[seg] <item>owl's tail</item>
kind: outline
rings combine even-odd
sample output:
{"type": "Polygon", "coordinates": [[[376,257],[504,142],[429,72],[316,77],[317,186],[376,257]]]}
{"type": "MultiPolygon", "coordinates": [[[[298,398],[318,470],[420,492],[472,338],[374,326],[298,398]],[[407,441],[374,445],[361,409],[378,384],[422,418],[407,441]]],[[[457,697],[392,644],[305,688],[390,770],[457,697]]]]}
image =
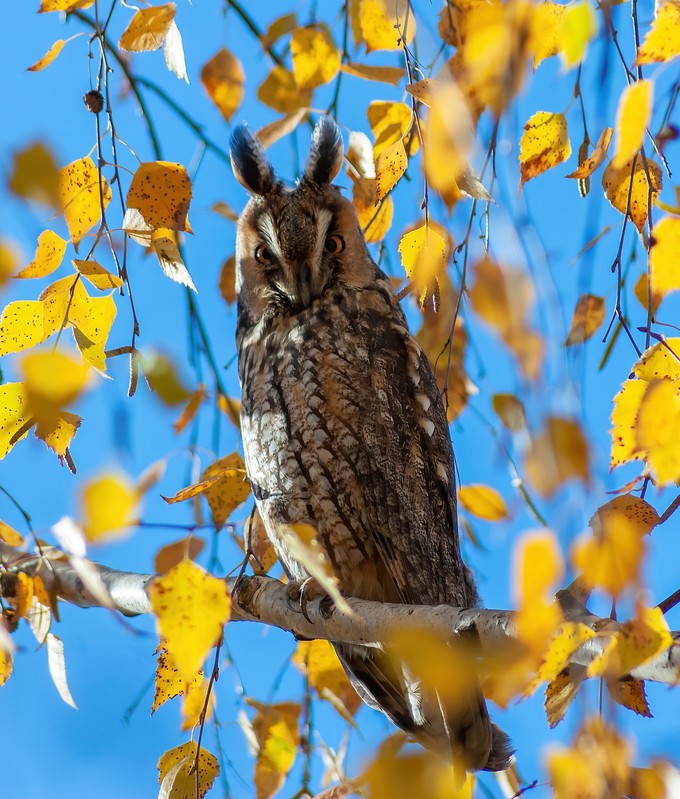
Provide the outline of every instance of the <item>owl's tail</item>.
{"type": "Polygon", "coordinates": [[[483,695],[477,686],[463,701],[458,696],[454,708],[446,708],[438,696],[427,698],[423,695],[417,683],[409,679],[402,668],[383,652],[373,648],[342,644],[335,644],[336,651],[356,691],[365,703],[387,715],[393,723],[414,737],[427,748],[455,762],[463,761],[468,770],[500,771],[508,767],[512,759],[513,749],[509,738],[504,731],[490,720],[483,695]]]}

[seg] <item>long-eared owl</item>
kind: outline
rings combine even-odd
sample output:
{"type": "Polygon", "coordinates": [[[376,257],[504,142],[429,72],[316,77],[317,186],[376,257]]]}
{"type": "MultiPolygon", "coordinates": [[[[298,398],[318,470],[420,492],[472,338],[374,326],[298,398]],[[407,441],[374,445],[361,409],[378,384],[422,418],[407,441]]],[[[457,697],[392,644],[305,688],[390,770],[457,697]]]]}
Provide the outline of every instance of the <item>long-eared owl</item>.
{"type": "MultiPolygon", "coordinates": [[[[242,390],[241,420],[246,466],[259,512],[289,580],[302,581],[309,576],[303,564],[290,555],[281,526],[302,523],[313,526],[345,596],[409,604],[476,606],[478,594],[459,552],[453,456],[443,403],[427,358],[410,332],[388,279],[370,257],[353,205],[331,184],[343,162],[343,142],[334,120],[324,116],[316,126],[303,175],[293,190],[276,177],[258,142],[242,126],[232,134],[231,157],[235,176],[252,196],[240,217],[237,236],[238,366],[242,390]]],[[[496,770],[507,767],[511,753],[508,737],[490,721],[482,694],[475,684],[467,701],[457,701],[454,709],[422,699],[416,682],[381,650],[338,643],[334,646],[359,695],[428,747],[463,759],[467,768],[496,770]]]]}

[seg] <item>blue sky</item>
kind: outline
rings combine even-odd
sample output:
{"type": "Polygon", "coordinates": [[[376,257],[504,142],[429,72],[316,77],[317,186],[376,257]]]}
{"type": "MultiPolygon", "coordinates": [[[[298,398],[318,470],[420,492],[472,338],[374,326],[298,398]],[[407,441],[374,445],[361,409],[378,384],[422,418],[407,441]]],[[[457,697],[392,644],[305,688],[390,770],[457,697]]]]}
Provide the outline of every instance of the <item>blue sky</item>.
{"type": "MultiPolygon", "coordinates": [[[[621,339],[604,369],[596,371],[605,349],[598,336],[579,349],[561,347],[577,297],[586,290],[604,296],[610,313],[617,286],[609,268],[617,249],[621,218],[604,199],[597,174],[586,201],[563,176],[574,169],[576,158],[529,183],[518,197],[517,145],[523,124],[536,110],[563,111],[570,105],[576,73],[564,73],[556,58],[541,65],[530,86],[507,111],[499,130],[497,203],[491,210],[491,248],[498,260],[529,270],[537,287],[537,323],[549,335],[545,373],[535,386],[520,381],[511,358],[488,329],[472,318],[468,372],[481,392],[451,429],[462,483],[487,482],[501,492],[513,514],[511,522],[495,525],[472,521],[482,547],[464,543],[487,607],[511,607],[512,547],[521,531],[538,526],[512,485],[507,460],[489,432],[492,392],[513,391],[523,397],[533,424],[549,413],[580,418],[591,442],[594,478],[590,487],[570,486],[539,507],[565,546],[584,529],[592,512],[637,472],[634,468],[608,473],[610,400],[634,364],[634,352],[621,339]],[[608,223],[613,227],[597,248],[573,264],[577,252],[608,223]]],[[[15,672],[0,693],[0,711],[5,720],[3,789],[8,796],[66,798],[96,794],[102,799],[148,797],[156,790],[155,762],[164,751],[188,739],[179,729],[179,707],[172,701],[150,719],[155,632],[151,619],[124,621],[102,610],[83,611],[63,606],[56,632],[63,639],[70,687],[79,708],[76,712],[62,703],[48,675],[46,655],[26,630],[18,632],[15,672]]],[[[170,426],[180,411],[165,409],[142,385],[133,400],[127,398],[127,364],[119,358],[110,365],[111,381],[104,381],[75,408],[85,419],[72,449],[79,471],[75,478],[31,435],[0,463],[0,484],[29,512],[39,536],[51,541],[50,526],[65,514],[77,515],[77,491],[83,480],[110,467],[136,476],[158,458],[168,460],[167,473],[145,502],[144,521],[172,525],[191,524],[190,508],[164,505],[158,494],[173,494],[214,458],[211,411],[207,411],[197,433],[196,457],[188,457],[189,431],[176,438],[170,426]]],[[[94,121],[81,101],[89,87],[86,35],[68,43],[55,63],[38,74],[24,71],[56,41],[84,30],[75,19],[65,26],[56,14],[36,15],[37,0],[14,4],[8,13],[0,59],[1,85],[0,170],[9,175],[13,153],[37,139],[48,144],[61,166],[89,153],[95,141],[94,121]]],[[[185,239],[186,262],[198,289],[198,303],[229,392],[238,397],[233,340],[235,308],[227,308],[216,290],[220,265],[234,250],[234,225],[209,210],[220,199],[239,210],[247,197],[222,160],[199,149],[195,135],[161,100],[145,92],[166,159],[186,164],[195,183],[190,218],[195,234],[185,239]]],[[[271,67],[245,26],[217,0],[179,1],[176,20],[183,37],[190,83],[184,84],[166,70],[161,51],[133,56],[133,70],[157,83],[225,150],[230,131],[200,85],[200,66],[222,46],[240,58],[247,74],[246,99],[234,118],[256,129],[278,116],[257,101],[254,93],[271,67]]],[[[232,765],[225,774],[235,797],[251,796],[252,769],[238,724],[240,682],[248,694],[262,701],[299,698],[302,681],[286,660],[295,647],[291,636],[254,625],[231,625],[225,638],[234,667],[225,662],[217,691],[221,746],[232,765]]],[[[186,295],[133,243],[130,265],[142,330],[140,346],[169,353],[191,387],[199,380],[190,366],[186,295]]],[[[555,732],[548,731],[540,695],[495,715],[517,744],[520,771],[527,780],[539,779],[542,747],[569,739],[583,711],[597,708],[595,686],[590,686],[555,732]]],[[[647,686],[655,721],[640,719],[621,709],[613,714],[635,736],[642,762],[653,754],[678,755],[677,696],[664,687],[647,686]]],[[[623,71],[595,45],[584,70],[584,92],[591,138],[613,122],[623,71]]],[[[16,243],[26,264],[45,225],[65,235],[63,221],[15,200],[0,180],[0,235],[16,243]]],[[[183,534],[171,527],[138,529],[128,540],[91,551],[93,559],[124,570],[151,571],[155,550],[183,534]]],[[[364,110],[372,99],[403,100],[403,90],[344,77],[338,108],[346,139],[348,129],[370,133],[364,110]]],[[[677,589],[673,522],[654,531],[647,571],[654,601],[677,589]]],[[[143,161],[154,158],[133,98],[121,95],[118,69],[111,84],[117,130],[143,161]]],[[[396,249],[399,231],[419,219],[422,187],[417,169],[397,190],[395,221],[387,243],[392,272],[401,274],[396,249]]],[[[390,725],[379,715],[362,708],[349,748],[349,773],[354,774],[390,725]]],[[[438,6],[416,1],[421,57],[433,50],[438,6]]],[[[329,709],[319,704],[314,714],[325,742],[337,748],[346,730],[329,709]]],[[[471,207],[463,202],[449,219],[435,201],[431,213],[461,240],[471,207]]],[[[282,176],[295,178],[290,140],[272,146],[271,159],[282,176]]],[[[127,344],[131,321],[125,300],[118,299],[119,314],[108,346],[127,344]]],[[[222,572],[238,563],[238,552],[224,532],[216,543],[222,572]]],[[[236,429],[222,422],[218,455],[228,454],[239,446],[236,429]]],[[[612,8],[623,46],[631,53],[626,5],[612,8]]],[[[262,29],[271,21],[273,4],[258,0],[247,7],[262,29]]],[[[24,282],[5,288],[3,301],[37,296],[36,288],[24,282]]],[[[657,108],[664,109],[673,70],[658,70],[657,108]]],[[[19,513],[0,496],[0,518],[25,532],[19,513]]],[[[110,35],[116,41],[132,12],[118,6],[110,35]]],[[[576,104],[569,111],[573,151],[581,140],[576,104]]],[[[399,64],[398,54],[357,55],[368,63],[399,64]]],[[[315,93],[314,108],[328,107],[332,85],[315,93]]],[[[333,25],[340,3],[317,4],[333,25]]],[[[661,510],[673,499],[668,492],[647,497],[661,510]]],[[[301,773],[296,765],[284,795],[294,794],[301,773]]],[[[300,152],[305,153],[310,135],[304,126],[297,135],[300,152]]],[[[674,322],[677,304],[666,300],[664,321],[674,322]]],[[[12,359],[4,358],[5,380],[16,379],[12,359]]],[[[301,25],[309,20],[307,4],[296,4],[301,25]]],[[[645,318],[633,299],[630,307],[639,325],[645,318]]],[[[629,226],[624,252],[627,258],[635,235],[629,226]]],[[[652,3],[640,3],[641,19],[649,18],[652,3]]],[[[215,753],[214,731],[208,730],[205,744],[215,753]]],[[[233,515],[237,526],[248,514],[242,508],[233,515]]],[[[480,131],[488,138],[491,125],[483,119],[480,131]]],[[[642,266],[632,261],[633,282],[642,266]]],[[[503,438],[511,449],[523,443],[503,438]]]]}

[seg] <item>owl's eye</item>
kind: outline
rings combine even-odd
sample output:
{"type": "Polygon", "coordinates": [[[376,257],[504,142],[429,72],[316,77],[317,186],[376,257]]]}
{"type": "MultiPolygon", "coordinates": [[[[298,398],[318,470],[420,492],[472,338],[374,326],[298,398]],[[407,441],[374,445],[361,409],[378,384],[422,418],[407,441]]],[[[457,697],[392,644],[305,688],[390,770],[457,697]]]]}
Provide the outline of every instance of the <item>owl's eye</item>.
{"type": "Polygon", "coordinates": [[[271,261],[274,257],[272,250],[265,244],[260,244],[255,251],[255,258],[257,262],[261,264],[265,264],[271,261]]]}
{"type": "Polygon", "coordinates": [[[339,235],[335,234],[326,238],[324,245],[325,251],[331,254],[338,254],[344,250],[345,246],[344,239],[339,235]]]}

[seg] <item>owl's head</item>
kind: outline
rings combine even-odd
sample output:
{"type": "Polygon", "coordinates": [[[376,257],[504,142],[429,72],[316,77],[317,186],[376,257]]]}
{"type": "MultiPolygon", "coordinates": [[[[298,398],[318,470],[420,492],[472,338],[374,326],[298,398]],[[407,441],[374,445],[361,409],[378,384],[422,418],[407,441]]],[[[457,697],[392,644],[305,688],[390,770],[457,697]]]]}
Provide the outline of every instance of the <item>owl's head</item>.
{"type": "Polygon", "coordinates": [[[327,290],[340,281],[350,286],[359,286],[370,280],[373,265],[368,255],[353,205],[341,196],[339,189],[331,184],[341,167],[343,159],[343,142],[337,126],[332,117],[322,117],[315,128],[303,175],[292,190],[277,178],[258,141],[242,126],[236,129],[231,138],[231,163],[236,178],[252,195],[240,217],[237,231],[236,286],[241,306],[247,308],[252,321],[256,322],[267,312],[277,309],[292,314],[307,307],[327,290]]]}

